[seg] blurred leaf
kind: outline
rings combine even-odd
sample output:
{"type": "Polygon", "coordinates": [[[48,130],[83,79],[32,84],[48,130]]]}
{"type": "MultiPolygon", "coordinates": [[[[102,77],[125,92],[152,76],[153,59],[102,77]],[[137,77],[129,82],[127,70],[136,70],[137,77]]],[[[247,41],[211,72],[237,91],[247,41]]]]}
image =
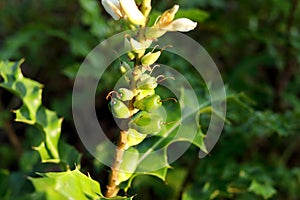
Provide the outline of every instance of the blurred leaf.
{"type": "Polygon", "coordinates": [[[73,54],[77,56],[80,56],[84,57],[88,55],[88,54],[92,49],[94,47],[92,42],[94,39],[91,35],[91,34],[78,28],[75,28],[71,29],[71,34],[69,38],[70,47],[73,54]]]}
{"type": "Polygon", "coordinates": [[[0,199],[3,200],[9,200],[14,199],[19,200],[28,199],[30,198],[25,198],[24,196],[31,192],[32,192],[33,189],[30,183],[26,178],[26,174],[18,172],[8,172],[10,171],[0,169],[0,199]]]}
{"type": "Polygon", "coordinates": [[[80,67],[80,64],[76,64],[71,66],[66,67],[63,71],[63,74],[67,76],[67,77],[71,79],[75,79],[78,71],[80,67]]]}
{"type": "Polygon", "coordinates": [[[30,150],[32,151],[27,151],[23,152],[19,161],[20,170],[24,171],[25,172],[30,172],[34,169],[34,165],[35,165],[40,162],[39,156],[37,152],[30,150]]]}
{"type": "Polygon", "coordinates": [[[67,169],[74,169],[75,167],[79,169],[80,169],[81,163],[80,165],[82,155],[79,153],[78,152],[75,147],[68,144],[61,140],[59,143],[60,161],[65,165],[64,168],[67,169]]]}
{"type": "Polygon", "coordinates": [[[268,199],[272,197],[272,196],[276,194],[276,191],[271,185],[267,184],[260,183],[255,180],[254,179],[251,183],[250,188],[249,186],[249,191],[253,192],[258,195],[262,196],[264,199],[268,199]]]}
{"type": "Polygon", "coordinates": [[[186,178],[187,178],[188,173],[187,169],[183,168],[181,168],[177,167],[177,168],[170,170],[169,171],[167,176],[167,180],[166,181],[169,187],[170,186],[172,189],[172,199],[179,199],[182,188],[186,178]]]}
{"type": "Polygon", "coordinates": [[[0,156],[1,160],[0,165],[1,168],[8,168],[12,165],[13,165],[17,156],[15,151],[12,150],[10,145],[4,143],[0,145],[0,156]]]}
{"type": "Polygon", "coordinates": [[[0,197],[2,197],[2,198],[8,195],[7,193],[9,192],[9,187],[8,189],[9,183],[9,171],[7,170],[0,169],[0,197]]]}
{"type": "Polygon", "coordinates": [[[200,23],[208,19],[209,18],[209,14],[205,11],[198,9],[179,9],[177,13],[176,14],[176,18],[187,18],[193,21],[200,23]]]}
{"type": "Polygon", "coordinates": [[[96,36],[100,38],[107,33],[108,29],[109,31],[107,23],[103,17],[101,17],[100,12],[100,6],[99,1],[95,0],[81,0],[79,1],[81,6],[85,12],[83,13],[82,18],[83,23],[84,23],[91,26],[91,32],[96,36]]]}
{"type": "MultiPolygon", "coordinates": [[[[175,19],[182,18],[187,18],[199,23],[200,23],[208,19],[209,18],[209,14],[205,11],[198,9],[182,9],[180,8],[176,14],[175,17],[175,19]]],[[[158,17],[164,13],[159,12],[155,10],[152,10],[150,14],[150,16],[149,25],[153,25],[158,17]]]]}

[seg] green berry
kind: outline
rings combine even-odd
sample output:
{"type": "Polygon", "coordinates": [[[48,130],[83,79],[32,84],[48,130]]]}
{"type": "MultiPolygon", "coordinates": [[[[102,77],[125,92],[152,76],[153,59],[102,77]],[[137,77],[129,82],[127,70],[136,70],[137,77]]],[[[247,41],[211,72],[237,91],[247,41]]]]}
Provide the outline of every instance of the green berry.
{"type": "Polygon", "coordinates": [[[137,131],[134,129],[128,129],[127,134],[128,132],[127,140],[126,144],[125,149],[128,149],[129,147],[137,145],[141,143],[146,137],[146,135],[145,134],[141,134],[137,131]]]}
{"type": "Polygon", "coordinates": [[[138,90],[138,93],[135,99],[137,101],[139,101],[144,98],[155,94],[155,90],[153,89],[149,89],[151,90],[138,90]]]}
{"type": "Polygon", "coordinates": [[[121,100],[114,98],[112,98],[110,105],[111,103],[111,111],[114,117],[119,118],[126,118],[130,117],[130,112],[128,108],[121,100]]]}
{"type": "Polygon", "coordinates": [[[145,111],[140,111],[130,120],[129,124],[129,128],[137,130],[140,134],[156,134],[161,130],[163,122],[163,120],[161,116],[157,114],[153,113],[149,113],[145,111]]]}
{"type": "Polygon", "coordinates": [[[155,77],[152,77],[148,74],[143,74],[137,83],[137,88],[142,90],[146,90],[155,89],[157,86],[158,85],[155,77]]]}
{"type": "Polygon", "coordinates": [[[162,105],[161,99],[160,96],[155,94],[156,95],[152,95],[144,98],[138,101],[135,101],[134,103],[134,107],[138,109],[150,112],[156,109],[162,105]]]}
{"type": "Polygon", "coordinates": [[[132,52],[128,52],[127,54],[129,59],[132,60],[135,58],[135,54],[132,52]]]}
{"type": "Polygon", "coordinates": [[[151,65],[155,63],[158,59],[160,57],[161,53],[162,52],[158,51],[153,53],[149,52],[147,54],[142,57],[141,62],[144,65],[151,65]]]}
{"type": "Polygon", "coordinates": [[[124,61],[122,61],[120,66],[120,70],[122,74],[127,74],[125,73],[131,70],[131,68],[129,64],[128,64],[124,61]]]}
{"type": "Polygon", "coordinates": [[[134,95],[133,91],[130,90],[126,88],[119,88],[118,91],[118,98],[123,101],[127,101],[132,99],[134,96],[134,95]]]}

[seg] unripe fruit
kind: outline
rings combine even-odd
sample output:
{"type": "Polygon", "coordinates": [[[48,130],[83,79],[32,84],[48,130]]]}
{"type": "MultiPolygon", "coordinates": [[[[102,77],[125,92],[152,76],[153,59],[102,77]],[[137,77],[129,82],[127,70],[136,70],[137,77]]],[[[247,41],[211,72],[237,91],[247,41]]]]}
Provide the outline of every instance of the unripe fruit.
{"type": "Polygon", "coordinates": [[[135,54],[132,52],[128,52],[127,54],[129,59],[132,60],[135,58],[135,54]]]}
{"type": "Polygon", "coordinates": [[[126,88],[119,88],[118,91],[118,96],[117,96],[120,100],[125,101],[131,100],[134,96],[134,95],[133,91],[130,90],[126,88]]]}
{"type": "Polygon", "coordinates": [[[128,149],[129,147],[137,145],[141,143],[146,137],[146,135],[145,134],[141,134],[137,131],[134,129],[128,129],[127,134],[128,134],[127,139],[127,141],[125,145],[125,149],[128,149]]]}
{"type": "Polygon", "coordinates": [[[146,90],[155,89],[157,86],[158,85],[155,77],[151,77],[149,74],[143,74],[140,79],[137,83],[137,88],[142,90],[146,90]]]}
{"type": "Polygon", "coordinates": [[[120,66],[120,70],[122,74],[124,74],[129,71],[131,70],[131,68],[129,64],[128,64],[124,61],[122,61],[120,66]]]}
{"type": "Polygon", "coordinates": [[[138,101],[146,97],[151,96],[155,94],[155,90],[153,89],[149,89],[151,90],[138,90],[138,94],[135,99],[137,101],[138,101]]]}
{"type": "Polygon", "coordinates": [[[128,125],[130,126],[128,127],[136,130],[141,134],[156,134],[161,130],[163,122],[163,120],[161,116],[153,113],[149,113],[145,111],[141,111],[135,115],[130,121],[128,125]]]}
{"type": "Polygon", "coordinates": [[[141,110],[150,112],[156,109],[162,105],[161,99],[160,96],[155,94],[156,95],[152,95],[144,98],[139,101],[135,101],[134,103],[134,107],[141,110]]]}
{"type": "Polygon", "coordinates": [[[142,57],[141,62],[144,65],[151,65],[155,63],[157,61],[161,54],[161,51],[159,51],[152,53],[153,52],[148,52],[147,54],[142,57]]]}
{"type": "Polygon", "coordinates": [[[111,103],[111,111],[114,117],[119,118],[126,118],[130,117],[130,112],[128,108],[121,100],[114,98],[112,98],[110,105],[111,103]]]}

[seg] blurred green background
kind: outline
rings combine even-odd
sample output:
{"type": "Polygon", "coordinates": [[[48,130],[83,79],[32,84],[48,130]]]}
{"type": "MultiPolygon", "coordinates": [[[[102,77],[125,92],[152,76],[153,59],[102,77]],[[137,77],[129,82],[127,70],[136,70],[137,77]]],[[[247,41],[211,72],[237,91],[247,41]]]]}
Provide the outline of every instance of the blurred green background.
{"type": "MultiPolygon", "coordinates": [[[[295,200],[300,198],[300,101],[300,4],[298,0],[254,0],[250,1],[234,0],[195,0],[155,1],[151,3],[156,14],[169,8],[175,4],[179,4],[182,10],[179,14],[198,22],[197,29],[187,34],[197,41],[206,49],[218,66],[228,90],[228,122],[218,143],[209,156],[198,160],[198,149],[191,147],[184,156],[173,164],[166,183],[150,176],[140,176],[134,180],[133,185],[128,194],[137,194],[136,199],[250,199],[282,199],[295,200]]],[[[64,118],[62,130],[62,139],[73,145],[83,154],[82,163],[82,171],[90,173],[92,177],[100,182],[103,189],[107,179],[108,169],[93,159],[85,149],[78,138],[72,119],[71,106],[71,97],[73,82],[78,68],[85,57],[99,42],[112,35],[123,30],[123,26],[113,21],[103,9],[99,0],[67,0],[63,1],[43,0],[0,0],[0,60],[17,60],[25,58],[22,70],[25,75],[44,84],[43,103],[64,118]]],[[[34,175],[33,171],[56,171],[56,166],[40,163],[38,155],[32,148],[42,138],[35,128],[14,122],[11,110],[20,106],[20,100],[1,89],[0,94],[0,199],[16,199],[33,192],[33,187],[26,177],[34,175]]],[[[175,63],[178,70],[182,70],[192,83],[199,91],[204,90],[203,84],[193,77],[186,64],[175,57],[165,56],[160,61],[171,66],[175,63]]],[[[116,70],[111,70],[104,78],[98,92],[97,97],[102,98],[113,88],[116,70]]],[[[107,118],[99,120],[110,130],[115,130],[106,104],[98,103],[97,110],[102,113],[107,112],[107,118]]]]}

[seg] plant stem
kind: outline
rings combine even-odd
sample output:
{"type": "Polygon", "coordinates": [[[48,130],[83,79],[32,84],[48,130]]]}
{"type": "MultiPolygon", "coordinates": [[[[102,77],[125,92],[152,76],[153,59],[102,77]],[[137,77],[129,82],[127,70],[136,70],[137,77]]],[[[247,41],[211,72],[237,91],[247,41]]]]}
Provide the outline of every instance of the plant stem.
{"type": "Polygon", "coordinates": [[[115,197],[117,194],[119,190],[118,181],[118,173],[120,169],[120,164],[121,164],[125,148],[124,150],[124,148],[127,141],[127,132],[125,131],[120,131],[120,135],[116,150],[115,160],[113,165],[111,168],[111,173],[107,187],[106,194],[105,196],[108,197],[115,197]]]}
{"type": "MultiPolygon", "coordinates": [[[[128,135],[127,131],[121,130],[117,145],[114,163],[112,167],[111,168],[111,173],[110,175],[108,184],[106,188],[106,192],[105,196],[108,197],[116,197],[120,189],[118,184],[119,183],[118,178],[118,174],[120,170],[120,165],[122,161],[124,153],[128,135]]],[[[136,91],[136,81],[137,81],[134,75],[132,77],[133,77],[130,84],[130,88],[132,91],[136,91]]],[[[140,63],[140,59],[136,56],[134,67],[133,74],[135,74],[138,69],[139,63],[140,63]]],[[[129,105],[128,105],[130,113],[130,116],[133,116],[133,112],[134,108],[133,104],[134,102],[134,98],[133,100],[129,101],[129,105]]]]}

